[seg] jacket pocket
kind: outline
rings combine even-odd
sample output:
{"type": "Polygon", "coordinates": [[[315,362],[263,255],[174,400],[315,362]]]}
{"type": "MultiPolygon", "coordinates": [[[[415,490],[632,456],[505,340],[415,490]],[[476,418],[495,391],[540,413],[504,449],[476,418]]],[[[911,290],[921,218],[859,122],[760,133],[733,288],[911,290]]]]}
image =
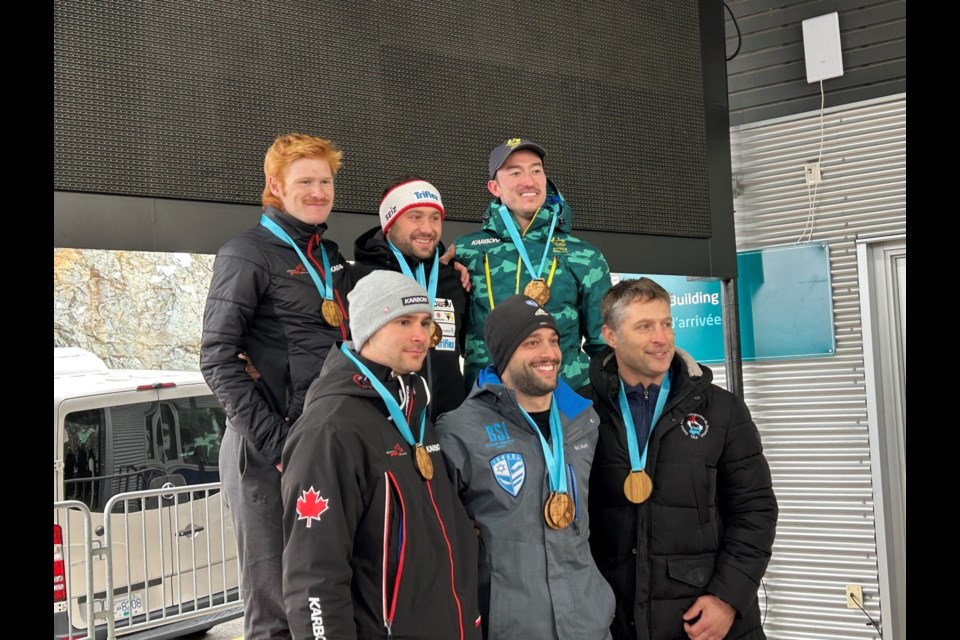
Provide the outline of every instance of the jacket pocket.
{"type": "Polygon", "coordinates": [[[706,555],[668,558],[667,565],[668,574],[671,579],[696,588],[699,590],[706,586],[714,572],[716,564],[716,556],[712,554],[704,554],[706,555]]]}
{"type": "MultiPolygon", "coordinates": [[[[702,527],[713,519],[713,505],[710,504],[710,499],[714,494],[711,490],[711,484],[708,471],[705,460],[700,457],[691,458],[691,468],[692,480],[699,524],[702,527]]],[[[713,476],[715,477],[715,470],[713,470],[713,476]]]]}

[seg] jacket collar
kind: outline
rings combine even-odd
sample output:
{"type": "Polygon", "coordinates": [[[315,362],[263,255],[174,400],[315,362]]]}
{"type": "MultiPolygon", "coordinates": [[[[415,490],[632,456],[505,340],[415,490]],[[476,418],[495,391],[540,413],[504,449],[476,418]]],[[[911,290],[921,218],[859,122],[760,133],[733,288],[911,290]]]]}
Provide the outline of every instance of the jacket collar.
{"type": "MultiPolygon", "coordinates": [[[[513,390],[506,387],[495,370],[494,366],[490,365],[479,373],[478,379],[469,397],[475,397],[490,394],[499,398],[519,414],[520,405],[513,390]]],[[[569,420],[573,420],[593,405],[591,401],[579,395],[566,383],[562,379],[558,379],[558,384],[554,394],[558,410],[569,420]]]]}
{"type": "MultiPolygon", "coordinates": [[[[362,264],[382,267],[389,270],[400,271],[400,267],[395,256],[388,245],[385,235],[380,227],[374,227],[361,234],[354,242],[354,254],[356,261],[362,264]]],[[[422,261],[415,257],[405,256],[411,269],[415,269],[419,263],[423,261],[427,275],[432,270],[433,258],[422,261]]],[[[437,247],[441,256],[445,250],[443,243],[439,242],[437,247]]],[[[443,268],[442,263],[438,267],[443,268]]]]}
{"type": "MultiPolygon", "coordinates": [[[[548,177],[547,182],[547,196],[544,204],[538,212],[524,237],[533,240],[541,240],[545,238],[549,230],[552,217],[555,211],[558,216],[555,232],[571,233],[572,227],[573,211],[554,183],[548,177]]],[[[488,205],[484,215],[483,229],[505,240],[510,240],[510,235],[499,214],[499,208],[502,203],[499,198],[495,198],[488,205]]]]}
{"type": "MultiPolygon", "coordinates": [[[[400,401],[400,383],[388,367],[365,358],[356,351],[352,341],[344,343],[339,340],[329,353],[320,375],[310,387],[311,394],[320,397],[334,395],[343,395],[365,397],[373,399],[380,399],[380,395],[361,371],[340,350],[341,344],[346,344],[353,356],[363,363],[374,377],[382,383],[398,402],[400,401]]],[[[418,415],[421,410],[427,406],[430,396],[425,380],[415,373],[402,375],[406,386],[415,388],[414,415],[418,415]]]]}
{"type": "Polygon", "coordinates": [[[268,206],[264,211],[264,214],[283,228],[292,239],[299,240],[308,241],[314,234],[318,234],[322,237],[328,226],[324,223],[314,225],[305,223],[272,206],[268,206]]]}
{"type": "MultiPolygon", "coordinates": [[[[601,397],[616,401],[619,387],[619,372],[614,350],[608,346],[591,360],[590,369],[590,382],[601,397]]],[[[695,383],[699,383],[707,371],[687,352],[677,347],[670,367],[673,380],[670,393],[673,397],[677,390],[682,388],[683,384],[677,384],[680,380],[684,381],[688,379],[695,383]]]]}

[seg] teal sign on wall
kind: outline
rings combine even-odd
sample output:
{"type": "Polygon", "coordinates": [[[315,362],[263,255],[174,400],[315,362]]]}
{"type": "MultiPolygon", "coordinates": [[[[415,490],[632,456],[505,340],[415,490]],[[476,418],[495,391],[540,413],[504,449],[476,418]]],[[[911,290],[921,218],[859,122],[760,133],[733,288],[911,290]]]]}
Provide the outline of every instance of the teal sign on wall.
{"type": "MultiPolygon", "coordinates": [[[[744,361],[832,356],[835,350],[828,250],[826,244],[818,243],[738,253],[738,287],[740,326],[741,356],[744,361]]],[[[670,293],[677,345],[689,352],[700,362],[715,363],[724,361],[722,315],[721,283],[670,275],[642,274],[614,274],[614,278],[620,280],[645,276],[657,281],[670,293]]]]}

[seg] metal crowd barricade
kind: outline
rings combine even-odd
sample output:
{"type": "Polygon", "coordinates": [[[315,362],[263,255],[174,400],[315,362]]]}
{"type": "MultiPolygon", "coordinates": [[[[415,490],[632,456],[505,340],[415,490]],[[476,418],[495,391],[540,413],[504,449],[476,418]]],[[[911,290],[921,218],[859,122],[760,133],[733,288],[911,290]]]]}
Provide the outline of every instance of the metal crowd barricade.
{"type": "MultiPolygon", "coordinates": [[[[54,520],[61,526],[62,538],[60,557],[64,566],[64,580],[65,600],[54,604],[54,632],[56,637],[58,630],[58,613],[61,624],[66,623],[65,631],[76,629],[72,606],[73,601],[83,602],[84,620],[96,620],[94,610],[94,600],[91,596],[94,592],[93,557],[104,555],[107,550],[101,547],[94,548],[90,509],[85,503],[75,500],[54,502],[54,513],[60,512],[65,516],[54,520]],[[80,532],[75,531],[76,527],[68,515],[71,510],[79,513],[81,517],[80,532]],[[79,533],[83,536],[79,554],[74,551],[77,545],[71,543],[79,533]],[[77,565],[82,565],[82,571],[76,572],[72,569],[77,565]],[[80,581],[71,578],[77,573],[83,577],[80,581]]],[[[81,640],[90,636],[71,633],[71,640],[81,640]]],[[[58,560],[56,553],[53,560],[58,560]]]]}
{"type": "MultiPolygon", "coordinates": [[[[79,640],[88,627],[87,620],[95,620],[97,638],[112,639],[162,626],[180,623],[196,618],[211,619],[241,610],[240,572],[234,535],[218,483],[175,486],[169,483],[157,488],[117,494],[106,503],[102,514],[92,514],[84,503],[76,501],[54,503],[54,509],[76,509],[83,513],[83,560],[75,559],[78,547],[73,538],[77,533],[64,530],[64,553],[71,565],[82,561],[84,571],[67,570],[67,600],[65,608],[69,618],[70,637],[79,640]],[[102,527],[92,528],[95,518],[103,518],[102,527]],[[102,547],[92,533],[102,536],[102,547]]],[[[60,520],[71,525],[69,516],[60,520]]],[[[57,631],[55,607],[55,637],[57,631]]]]}

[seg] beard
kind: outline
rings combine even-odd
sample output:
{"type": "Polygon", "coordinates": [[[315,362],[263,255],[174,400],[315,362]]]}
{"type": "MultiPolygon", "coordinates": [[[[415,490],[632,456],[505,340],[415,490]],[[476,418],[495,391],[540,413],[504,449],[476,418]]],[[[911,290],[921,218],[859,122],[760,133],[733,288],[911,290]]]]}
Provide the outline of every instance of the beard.
{"type": "Polygon", "coordinates": [[[554,391],[557,386],[560,360],[548,360],[527,364],[520,363],[510,368],[510,380],[514,388],[525,395],[533,397],[541,397],[554,391]],[[553,363],[557,368],[556,374],[552,379],[546,379],[537,373],[532,367],[553,363]]]}
{"type": "Polygon", "coordinates": [[[433,257],[436,249],[439,238],[430,239],[432,246],[428,247],[419,244],[415,245],[412,238],[389,237],[390,240],[399,251],[404,255],[410,257],[414,257],[423,260],[433,257]]]}

